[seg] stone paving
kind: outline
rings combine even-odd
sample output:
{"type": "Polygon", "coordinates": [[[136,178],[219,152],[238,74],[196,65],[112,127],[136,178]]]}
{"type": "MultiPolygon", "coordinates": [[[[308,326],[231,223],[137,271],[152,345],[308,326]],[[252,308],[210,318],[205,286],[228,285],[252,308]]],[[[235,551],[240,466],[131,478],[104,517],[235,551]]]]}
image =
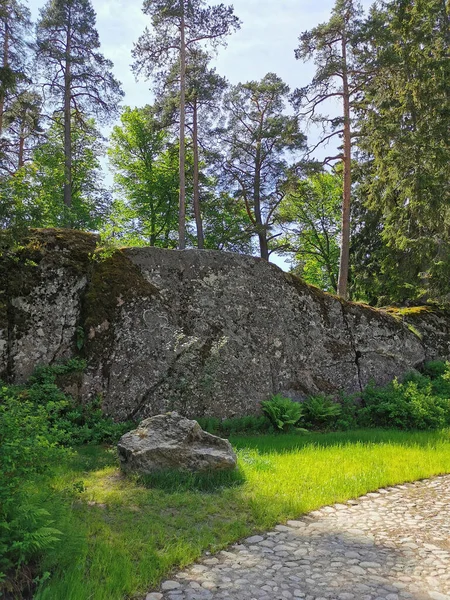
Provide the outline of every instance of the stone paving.
{"type": "Polygon", "coordinates": [[[327,506],[261,535],[255,535],[215,555],[204,556],[200,561],[162,583],[161,591],[148,594],[146,600],[364,600],[450,600],[450,475],[383,489],[346,503],[327,506]]]}

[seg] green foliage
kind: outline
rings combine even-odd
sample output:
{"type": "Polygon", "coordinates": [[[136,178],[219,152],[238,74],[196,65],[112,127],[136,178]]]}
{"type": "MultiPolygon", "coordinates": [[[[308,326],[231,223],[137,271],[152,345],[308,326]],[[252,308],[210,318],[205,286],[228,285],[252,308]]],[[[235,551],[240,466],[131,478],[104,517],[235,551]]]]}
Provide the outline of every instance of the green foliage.
{"type": "Polygon", "coordinates": [[[437,379],[441,377],[445,380],[449,380],[450,367],[450,363],[441,361],[429,361],[423,366],[421,370],[423,374],[427,376],[432,380],[437,379]]]}
{"type": "Polygon", "coordinates": [[[334,428],[339,431],[345,431],[357,428],[358,426],[358,421],[357,417],[360,406],[357,399],[356,395],[348,395],[342,392],[339,397],[340,414],[337,419],[334,428]]]}
{"type": "Polygon", "coordinates": [[[342,177],[324,172],[313,175],[307,179],[298,181],[291,187],[289,192],[279,207],[278,220],[284,230],[283,245],[288,253],[294,253],[294,272],[310,284],[315,285],[326,291],[336,293],[339,265],[342,192],[342,177]]]}
{"type": "Polygon", "coordinates": [[[263,411],[277,429],[285,431],[294,426],[300,421],[303,411],[301,404],[279,394],[277,394],[270,399],[261,403],[261,406],[263,411]]]}
{"type": "Polygon", "coordinates": [[[115,423],[102,412],[100,398],[86,404],[76,403],[62,392],[57,383],[58,378],[83,371],[86,366],[85,361],[78,359],[72,359],[64,363],[36,368],[25,389],[19,390],[19,396],[27,398],[35,407],[44,407],[47,415],[47,419],[52,431],[53,441],[66,446],[77,445],[89,443],[115,443],[121,435],[132,428],[134,424],[130,422],[120,423],[115,423]]]}
{"type": "Polygon", "coordinates": [[[362,394],[363,407],[359,413],[358,418],[361,425],[372,427],[394,427],[402,429],[438,429],[450,425],[450,398],[444,398],[434,393],[431,383],[424,380],[418,377],[416,381],[411,380],[400,383],[396,380],[384,388],[377,388],[369,385],[362,394]]]}
{"type": "Polygon", "coordinates": [[[121,117],[121,125],[114,127],[111,137],[111,145],[108,151],[109,160],[114,171],[115,190],[118,195],[113,205],[113,211],[105,232],[108,238],[120,240],[121,242],[136,245],[149,245],[169,248],[176,246],[178,222],[178,194],[179,190],[178,155],[178,145],[170,143],[168,135],[155,120],[151,106],[140,109],[131,109],[126,107],[121,117]]]}
{"type": "Polygon", "coordinates": [[[227,437],[238,434],[261,434],[273,431],[273,427],[269,419],[265,416],[246,416],[242,417],[236,417],[225,419],[221,419],[209,417],[197,418],[196,420],[204,430],[212,434],[227,437]]]}
{"type": "Polygon", "coordinates": [[[124,94],[119,83],[112,74],[113,64],[100,53],[100,41],[96,26],[96,15],[91,0],[47,0],[40,12],[36,28],[36,41],[37,63],[41,77],[44,78],[46,90],[51,95],[53,111],[61,113],[65,109],[76,112],[78,124],[83,124],[85,117],[94,115],[105,123],[117,115],[119,103],[124,94]],[[70,77],[66,77],[66,71],[70,67],[70,77]],[[65,103],[69,97],[69,106],[65,103]]]}
{"type": "MultiPolygon", "coordinates": [[[[358,111],[361,136],[358,141],[364,167],[358,178],[362,188],[360,196],[371,215],[372,226],[365,235],[375,251],[370,258],[379,288],[378,294],[395,301],[419,298],[425,294],[433,298],[446,297],[449,291],[450,255],[449,221],[450,189],[448,182],[450,109],[448,82],[450,77],[448,3],[441,0],[428,0],[412,3],[401,0],[391,0],[374,7],[366,24],[366,59],[371,67],[372,75],[366,85],[358,111]]],[[[361,251],[362,258],[368,252],[363,240],[361,251]]],[[[365,287],[369,296],[371,283],[367,281],[365,287]]]]}
{"type": "Polygon", "coordinates": [[[297,118],[283,113],[290,88],[274,73],[268,73],[259,81],[252,81],[231,87],[224,100],[226,122],[223,127],[217,131],[217,159],[223,171],[224,184],[231,187],[236,198],[241,202],[247,213],[249,230],[259,238],[260,254],[262,258],[269,259],[269,246],[276,248],[277,244],[270,242],[279,236],[275,232],[275,213],[285,194],[285,185],[290,173],[290,169],[305,146],[305,136],[300,130],[297,118]]]}
{"type": "Polygon", "coordinates": [[[57,446],[46,408],[34,405],[30,400],[18,395],[15,389],[2,386],[0,390],[0,575],[5,576],[10,569],[16,568],[50,546],[56,539],[58,533],[50,528],[51,521],[48,516],[37,508],[29,505],[26,493],[26,483],[33,478],[37,478],[42,482],[48,475],[51,467],[56,465],[63,457],[66,450],[57,446]]]}
{"type": "Polygon", "coordinates": [[[71,453],[68,446],[89,443],[114,442],[126,431],[132,428],[131,422],[118,424],[103,415],[98,402],[82,406],[78,405],[61,391],[56,382],[59,378],[76,375],[85,368],[85,361],[73,359],[67,363],[37,368],[26,386],[8,386],[1,383],[0,392],[0,580],[13,570],[38,557],[60,539],[61,532],[52,526],[53,521],[48,511],[30,502],[28,488],[32,484],[44,488],[48,487],[49,479],[59,463],[71,453]]]}
{"type": "Polygon", "coordinates": [[[341,406],[330,398],[324,395],[310,396],[302,405],[304,413],[303,420],[306,427],[323,429],[328,428],[335,424],[342,411],[341,406]]]}
{"type": "Polygon", "coordinates": [[[20,226],[41,227],[68,227],[85,230],[97,230],[108,213],[110,201],[108,192],[104,189],[100,174],[100,158],[104,152],[102,140],[93,120],[86,121],[81,128],[72,117],[72,205],[69,207],[64,204],[63,194],[64,180],[64,131],[61,119],[56,117],[51,127],[47,131],[44,139],[31,155],[30,162],[18,170],[13,177],[0,179],[0,224],[6,227],[20,226]]]}

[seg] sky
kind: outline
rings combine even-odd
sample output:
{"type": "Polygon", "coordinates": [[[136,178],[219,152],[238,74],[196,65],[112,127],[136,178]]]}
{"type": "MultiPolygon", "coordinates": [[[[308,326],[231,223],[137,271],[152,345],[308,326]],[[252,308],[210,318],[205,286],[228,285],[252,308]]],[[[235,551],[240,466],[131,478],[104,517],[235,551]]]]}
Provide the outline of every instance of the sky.
{"type": "MultiPolygon", "coordinates": [[[[233,4],[236,14],[242,22],[240,31],[229,36],[227,48],[220,48],[213,63],[220,75],[224,76],[233,84],[260,79],[270,72],[274,72],[286,82],[292,90],[307,85],[315,72],[313,63],[304,64],[294,58],[294,50],[297,46],[300,33],[328,20],[335,0],[234,0],[233,4]]],[[[134,107],[140,107],[152,102],[151,83],[142,79],[136,81],[130,66],[132,62],[131,49],[150,21],[141,11],[142,0],[91,0],[97,15],[97,26],[104,55],[114,63],[114,73],[117,79],[122,82],[125,98],[122,104],[134,107]]],[[[44,0],[28,0],[33,19],[37,20],[39,9],[45,4],[44,0]]],[[[372,0],[362,0],[362,4],[366,9],[372,4],[372,0]]],[[[314,131],[307,131],[310,141],[316,139],[314,131]]],[[[282,260],[277,262],[285,269],[287,264],[282,260]]],[[[218,0],[209,0],[209,4],[218,4],[218,0]]]]}
{"type": "MultiPolygon", "coordinates": [[[[246,81],[261,79],[267,72],[275,72],[293,89],[309,84],[315,66],[294,60],[294,51],[300,33],[313,27],[319,23],[328,20],[334,0],[234,0],[235,13],[242,22],[240,31],[228,37],[228,48],[221,48],[215,63],[218,73],[226,77],[233,84],[246,81]]],[[[114,74],[122,83],[126,96],[123,103],[132,106],[142,106],[151,101],[150,83],[142,80],[137,82],[131,71],[131,49],[146,26],[150,26],[149,19],[141,12],[142,0],[91,0],[97,15],[97,23],[103,54],[114,62],[114,74]]],[[[37,19],[39,9],[45,4],[44,0],[28,0],[34,19],[37,19]]],[[[367,7],[371,5],[371,0],[363,0],[363,5],[367,7]]],[[[210,4],[217,4],[217,0],[210,0],[210,4]]]]}

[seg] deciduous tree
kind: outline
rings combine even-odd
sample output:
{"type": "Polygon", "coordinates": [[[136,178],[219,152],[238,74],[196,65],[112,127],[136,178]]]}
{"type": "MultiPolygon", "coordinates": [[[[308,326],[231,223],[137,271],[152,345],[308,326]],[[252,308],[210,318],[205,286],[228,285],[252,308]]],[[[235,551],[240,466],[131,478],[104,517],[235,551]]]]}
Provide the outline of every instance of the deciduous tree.
{"type": "Polygon", "coordinates": [[[120,238],[128,242],[164,247],[174,247],[176,243],[178,196],[178,146],[170,142],[167,134],[154,119],[150,106],[140,109],[126,108],[121,117],[121,125],[114,128],[111,137],[111,144],[108,154],[113,171],[118,197],[113,206],[113,213],[107,228],[111,238],[120,238]],[[117,224],[121,224],[122,232],[117,229],[117,224]]]}
{"type": "Polygon", "coordinates": [[[342,177],[337,174],[321,172],[304,179],[293,182],[279,210],[278,219],[285,233],[284,238],[284,251],[293,254],[293,266],[295,271],[308,282],[330,292],[336,293],[337,289],[339,262],[339,248],[341,229],[340,217],[342,197],[342,177]]]}

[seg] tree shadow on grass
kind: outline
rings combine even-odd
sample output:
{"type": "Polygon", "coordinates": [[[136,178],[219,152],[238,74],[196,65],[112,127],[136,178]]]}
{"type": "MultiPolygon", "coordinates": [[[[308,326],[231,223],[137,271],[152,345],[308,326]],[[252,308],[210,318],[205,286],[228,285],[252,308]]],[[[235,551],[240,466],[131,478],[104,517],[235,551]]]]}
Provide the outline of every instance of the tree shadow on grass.
{"type": "Polygon", "coordinates": [[[194,491],[206,493],[215,493],[226,488],[233,488],[242,485],[245,481],[245,476],[241,468],[237,467],[236,469],[227,471],[210,471],[202,473],[194,473],[185,471],[167,470],[147,475],[142,475],[137,478],[137,482],[147,488],[157,489],[172,493],[194,491]]]}

